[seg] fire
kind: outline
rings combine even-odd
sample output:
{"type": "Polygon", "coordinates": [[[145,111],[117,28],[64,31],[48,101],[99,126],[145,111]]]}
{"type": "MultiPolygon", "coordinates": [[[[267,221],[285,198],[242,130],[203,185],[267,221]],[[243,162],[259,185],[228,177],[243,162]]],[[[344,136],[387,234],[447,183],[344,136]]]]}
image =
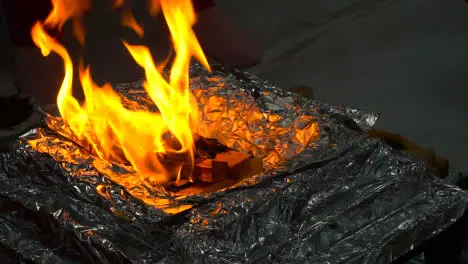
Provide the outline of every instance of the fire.
{"type": "Polygon", "coordinates": [[[142,27],[137,22],[131,11],[128,9],[124,9],[122,13],[122,25],[131,29],[141,38],[143,38],[144,34],[144,31],[142,27]]]}
{"type": "MultiPolygon", "coordinates": [[[[178,178],[183,166],[194,167],[194,138],[193,133],[196,129],[198,117],[198,105],[189,88],[189,69],[191,57],[195,57],[209,69],[207,61],[192,29],[196,17],[190,0],[164,0],[151,2],[154,10],[158,4],[164,15],[172,36],[175,53],[175,57],[167,80],[155,64],[148,47],[123,43],[138,65],[144,69],[146,78],[144,85],[147,93],[160,112],[138,111],[126,109],[122,103],[121,97],[115,92],[110,84],[100,87],[93,82],[89,67],[81,67],[79,76],[85,96],[85,101],[82,105],[72,96],[73,70],[73,63],[65,47],[47,34],[45,28],[62,28],[67,20],[79,18],[90,6],[90,2],[81,0],[53,0],[53,10],[44,22],[37,22],[32,29],[32,37],[35,43],[41,50],[43,55],[47,56],[52,52],[57,53],[64,61],[65,75],[57,97],[57,105],[61,116],[68,126],[74,137],[92,147],[93,152],[101,159],[129,162],[139,176],[134,182],[164,183],[178,178]],[[188,161],[171,168],[166,168],[160,159],[161,155],[171,154],[185,154],[188,161]],[[176,143],[168,143],[168,138],[175,139],[176,143]]],[[[123,24],[134,29],[139,35],[143,35],[143,29],[139,27],[130,13],[125,13],[123,24]]],[[[121,7],[124,1],[116,1],[115,6],[121,7]]],[[[113,179],[124,186],[129,183],[113,179]]],[[[80,35],[79,39],[84,39],[84,35],[80,35]]]]}
{"type": "Polygon", "coordinates": [[[115,0],[113,6],[115,8],[119,8],[123,6],[124,2],[124,0],[115,0]]]}
{"type": "MultiPolygon", "coordinates": [[[[98,161],[110,161],[131,167],[132,171],[124,175],[106,174],[111,180],[123,187],[134,197],[143,201],[147,204],[163,209],[166,213],[175,213],[188,209],[192,205],[183,205],[173,206],[171,199],[155,196],[152,192],[166,182],[180,180],[181,174],[190,176],[195,164],[195,150],[194,133],[215,139],[227,146],[262,157],[265,164],[276,167],[285,160],[302,151],[310,142],[318,136],[318,129],[312,117],[303,116],[303,123],[295,123],[289,128],[281,128],[274,124],[283,117],[278,115],[264,113],[257,107],[247,102],[229,102],[225,99],[214,95],[204,96],[204,91],[191,92],[189,85],[189,70],[191,58],[195,58],[206,68],[210,70],[207,60],[192,29],[197,20],[190,0],[149,0],[149,11],[151,15],[162,12],[166,20],[170,32],[175,53],[168,76],[161,71],[167,65],[156,65],[148,48],[144,46],[132,45],[123,40],[123,44],[138,65],[144,69],[145,77],[144,88],[147,94],[159,111],[154,112],[144,109],[136,110],[125,107],[122,98],[109,83],[99,87],[92,79],[90,66],[79,66],[79,78],[86,100],[81,104],[72,94],[74,64],[65,47],[47,34],[46,29],[51,28],[61,29],[69,19],[75,23],[74,31],[78,40],[84,44],[85,32],[81,22],[81,17],[91,6],[89,0],[52,0],[53,8],[46,20],[37,22],[33,27],[31,32],[33,40],[46,57],[52,52],[62,57],[65,73],[57,98],[58,110],[65,125],[58,124],[56,131],[82,145],[82,149],[91,150],[96,159],[94,164],[96,168],[100,166],[98,161]],[[283,141],[292,129],[295,133],[292,140],[302,147],[292,149],[283,141]],[[165,157],[176,157],[182,161],[167,165],[165,157]],[[269,121],[265,127],[259,127],[255,131],[250,129],[265,120],[269,121]],[[199,117],[199,103],[204,106],[203,113],[207,116],[199,117]],[[243,105],[250,105],[250,110],[244,111],[243,105]],[[239,112],[246,118],[239,120],[239,112]],[[234,131],[230,137],[226,131],[234,131]],[[259,138],[268,138],[260,143],[259,138]]],[[[129,10],[124,7],[124,0],[114,0],[114,7],[122,9],[122,25],[130,28],[142,38],[144,31],[129,10]]],[[[29,142],[31,146],[41,151],[48,151],[47,144],[41,147],[39,143],[48,139],[44,138],[29,142]]],[[[96,191],[106,199],[110,199],[104,186],[97,186],[96,191]]],[[[65,151],[58,153],[67,160],[73,160],[73,154],[67,157],[65,151]]]]}

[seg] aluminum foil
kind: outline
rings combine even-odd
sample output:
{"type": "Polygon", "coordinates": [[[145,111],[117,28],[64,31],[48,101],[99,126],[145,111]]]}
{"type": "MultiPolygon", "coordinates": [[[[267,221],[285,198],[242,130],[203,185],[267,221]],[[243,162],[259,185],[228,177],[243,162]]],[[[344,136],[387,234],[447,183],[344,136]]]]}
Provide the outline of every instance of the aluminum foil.
{"type": "MultiPolygon", "coordinates": [[[[25,135],[11,147],[11,151],[0,155],[0,194],[2,198],[0,218],[0,251],[7,263],[284,263],[389,263],[458,219],[465,211],[468,195],[458,188],[439,181],[429,173],[423,162],[368,136],[366,132],[377,120],[378,115],[344,107],[338,107],[299,97],[247,73],[215,67],[209,74],[198,65],[191,67],[191,86],[200,104],[200,133],[211,133],[210,125],[223,125],[217,132],[209,135],[238,150],[261,156],[266,160],[265,173],[239,182],[227,188],[209,193],[179,196],[162,188],[149,189],[141,183],[130,188],[121,187],[111,179],[133,176],[131,169],[114,162],[98,160],[75,142],[52,129],[60,124],[60,119],[48,117],[47,122],[25,135]],[[313,124],[320,135],[311,137],[300,131],[310,131],[313,124]],[[135,193],[155,203],[149,204],[135,198],[135,193]]],[[[154,109],[154,105],[145,97],[140,81],[117,86],[117,90],[124,96],[127,107],[154,109]]]]}

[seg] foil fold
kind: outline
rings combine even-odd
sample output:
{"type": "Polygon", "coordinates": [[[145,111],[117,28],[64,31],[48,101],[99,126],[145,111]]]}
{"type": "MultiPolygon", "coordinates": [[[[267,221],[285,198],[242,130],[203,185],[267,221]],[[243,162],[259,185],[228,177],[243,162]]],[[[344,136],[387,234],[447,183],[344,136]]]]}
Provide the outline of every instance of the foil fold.
{"type": "MultiPolygon", "coordinates": [[[[112,181],[110,175],[117,177],[131,177],[131,169],[121,165],[96,159],[79,146],[53,129],[61,120],[48,116],[48,122],[25,135],[12,146],[10,152],[0,154],[0,195],[2,199],[0,217],[0,252],[13,262],[54,263],[325,263],[389,263],[445,228],[464,214],[468,196],[459,188],[443,183],[430,174],[423,162],[367,135],[366,130],[372,128],[378,118],[377,114],[311,100],[283,90],[248,73],[216,67],[208,73],[197,64],[191,67],[191,87],[200,104],[202,134],[207,134],[238,150],[266,157],[265,173],[239,182],[228,188],[205,194],[178,196],[162,188],[147,189],[143,183],[128,190],[112,181]],[[132,197],[131,192],[144,195],[157,205],[151,205],[132,197]],[[301,134],[296,131],[318,131],[319,135],[304,142],[305,132],[301,134]],[[219,125],[223,128],[213,132],[211,127],[219,125]]],[[[140,81],[116,86],[129,108],[154,110],[154,106],[146,97],[140,81]]]]}

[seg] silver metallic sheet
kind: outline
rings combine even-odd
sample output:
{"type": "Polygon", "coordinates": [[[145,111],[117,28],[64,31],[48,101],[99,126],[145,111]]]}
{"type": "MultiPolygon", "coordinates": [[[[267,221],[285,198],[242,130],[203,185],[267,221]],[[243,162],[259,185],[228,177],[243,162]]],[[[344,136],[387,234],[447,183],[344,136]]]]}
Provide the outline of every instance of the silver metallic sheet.
{"type": "MultiPolygon", "coordinates": [[[[122,187],[109,180],[110,172],[123,177],[132,172],[117,164],[97,160],[75,144],[44,125],[30,132],[12,146],[11,151],[0,155],[0,209],[0,254],[7,263],[90,263],[316,263],[389,263],[458,219],[465,211],[468,195],[456,187],[443,183],[428,173],[423,162],[368,136],[365,130],[372,128],[378,115],[344,107],[338,107],[296,96],[246,73],[216,68],[209,74],[195,64],[191,70],[191,85],[200,103],[202,122],[213,122],[203,103],[215,96],[224,98],[225,112],[234,107],[238,110],[235,119],[248,118],[252,111],[281,115],[281,120],[263,119],[241,128],[254,135],[255,143],[244,139],[232,124],[233,120],[224,120],[221,134],[213,135],[236,149],[262,155],[275,148],[265,143],[268,134],[275,139],[278,160],[267,164],[264,174],[241,182],[232,187],[209,194],[178,197],[162,188],[150,192],[142,185],[132,190],[166,202],[168,206],[188,205],[192,208],[177,214],[168,214],[161,208],[148,205],[134,198],[122,187]],[[293,131],[286,134],[277,132],[284,128],[305,127],[316,121],[321,135],[302,150],[293,131]],[[33,150],[26,140],[35,140],[39,151],[33,150]],[[108,168],[106,177],[102,168],[108,168]],[[271,148],[258,148],[259,144],[271,148]],[[95,167],[100,163],[101,172],[95,167]]],[[[127,107],[153,107],[144,96],[140,81],[116,87],[126,98],[127,107]]]]}

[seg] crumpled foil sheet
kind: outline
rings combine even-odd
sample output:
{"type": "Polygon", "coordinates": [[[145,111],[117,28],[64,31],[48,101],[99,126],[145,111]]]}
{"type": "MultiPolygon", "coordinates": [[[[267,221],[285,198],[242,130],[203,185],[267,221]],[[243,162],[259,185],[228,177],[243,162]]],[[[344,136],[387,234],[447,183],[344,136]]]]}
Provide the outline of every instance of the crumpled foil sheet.
{"type": "MultiPolygon", "coordinates": [[[[233,147],[260,155],[272,150],[267,148],[257,149],[258,145],[268,146],[257,130],[260,126],[275,135],[274,128],[308,126],[298,121],[316,122],[320,135],[298,153],[292,154],[286,150],[300,147],[290,133],[279,136],[273,145],[281,147],[288,143],[267,166],[264,174],[244,180],[229,188],[208,194],[177,197],[162,189],[146,193],[170,205],[187,206],[185,211],[171,214],[133,198],[127,190],[113,182],[96,168],[96,160],[76,145],[44,126],[33,130],[12,146],[11,151],[0,155],[0,195],[2,199],[0,217],[0,253],[6,263],[315,263],[389,263],[458,219],[465,211],[468,195],[459,188],[442,183],[430,174],[422,161],[390,147],[381,141],[369,137],[366,132],[377,120],[378,115],[344,107],[338,107],[300,97],[280,89],[249,74],[215,67],[210,74],[195,64],[191,69],[191,84],[201,106],[213,97],[224,98],[225,112],[234,107],[245,107],[236,118],[248,118],[249,111],[258,111],[267,115],[280,115],[281,119],[272,121],[267,118],[253,127],[246,126],[259,142],[246,141],[232,126],[226,125],[221,134],[213,135],[233,147]],[[36,152],[27,141],[36,143],[36,152]]],[[[141,82],[117,86],[117,90],[131,100],[127,102],[131,108],[132,100],[138,101],[135,107],[153,107],[142,95],[141,82]]],[[[124,174],[129,172],[115,164],[106,164],[110,169],[108,173],[124,174]]],[[[208,125],[214,120],[207,115],[200,119],[208,125]]]]}

